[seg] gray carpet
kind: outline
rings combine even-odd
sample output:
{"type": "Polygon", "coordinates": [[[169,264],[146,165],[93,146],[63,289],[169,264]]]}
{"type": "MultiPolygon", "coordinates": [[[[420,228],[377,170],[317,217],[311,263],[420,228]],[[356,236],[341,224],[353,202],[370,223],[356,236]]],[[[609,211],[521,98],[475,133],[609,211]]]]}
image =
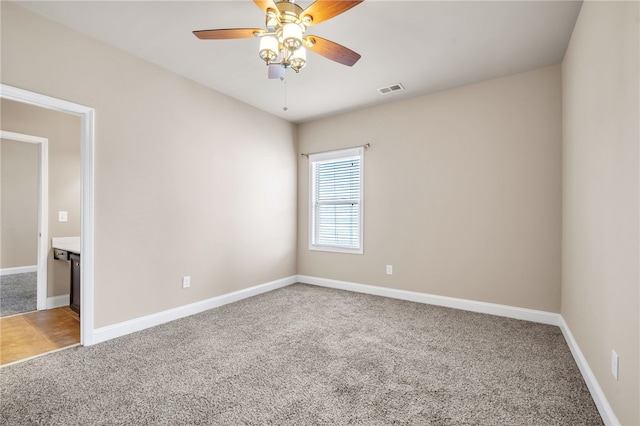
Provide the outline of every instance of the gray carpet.
{"type": "Polygon", "coordinates": [[[0,317],[5,316],[28,312],[36,310],[37,290],[37,272],[31,272],[29,273],[13,274],[0,277],[0,317]]]}
{"type": "Polygon", "coordinates": [[[91,347],[77,347],[0,369],[1,424],[112,425],[227,425],[250,424],[325,425],[382,425],[389,424],[440,425],[599,425],[603,423],[558,327],[298,284],[91,347]]]}

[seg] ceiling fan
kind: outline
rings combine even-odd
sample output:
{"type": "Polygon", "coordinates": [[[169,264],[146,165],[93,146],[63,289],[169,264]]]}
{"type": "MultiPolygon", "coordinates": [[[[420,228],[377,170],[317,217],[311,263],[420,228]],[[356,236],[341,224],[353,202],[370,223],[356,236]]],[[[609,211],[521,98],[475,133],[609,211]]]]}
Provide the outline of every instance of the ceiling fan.
{"type": "Polygon", "coordinates": [[[306,65],[306,48],[329,59],[348,66],[352,66],[360,59],[361,55],[335,42],[313,35],[305,35],[306,28],[332,18],[358,5],[364,0],[317,0],[308,7],[304,9],[292,0],[282,0],[277,2],[273,0],[252,0],[266,15],[266,29],[250,28],[217,29],[193,31],[194,35],[200,39],[233,39],[259,37],[260,41],[259,55],[269,67],[269,78],[279,78],[283,76],[286,68],[292,68],[296,73],[306,65]]]}

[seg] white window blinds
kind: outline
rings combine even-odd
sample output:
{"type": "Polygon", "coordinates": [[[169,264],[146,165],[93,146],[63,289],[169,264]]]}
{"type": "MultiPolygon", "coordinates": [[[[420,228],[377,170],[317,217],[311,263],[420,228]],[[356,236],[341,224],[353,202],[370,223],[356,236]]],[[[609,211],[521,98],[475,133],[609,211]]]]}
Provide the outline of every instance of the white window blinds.
{"type": "Polygon", "coordinates": [[[317,250],[362,253],[362,211],[363,148],[352,149],[318,154],[309,155],[310,165],[310,249],[317,250]]]}

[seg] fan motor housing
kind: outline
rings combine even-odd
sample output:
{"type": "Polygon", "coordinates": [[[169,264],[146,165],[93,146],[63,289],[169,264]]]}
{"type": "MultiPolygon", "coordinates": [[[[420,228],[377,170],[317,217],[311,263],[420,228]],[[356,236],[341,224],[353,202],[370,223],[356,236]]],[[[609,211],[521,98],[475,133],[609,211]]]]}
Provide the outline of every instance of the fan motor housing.
{"type": "Polygon", "coordinates": [[[303,10],[300,6],[296,4],[291,2],[284,1],[282,2],[276,3],[276,6],[280,12],[280,18],[281,22],[285,22],[299,23],[299,17],[303,10]]]}
{"type": "MultiPolygon", "coordinates": [[[[303,25],[303,20],[299,19],[303,11],[302,7],[292,2],[282,1],[275,4],[278,10],[279,14],[273,13],[267,13],[266,20],[266,27],[272,31],[282,25],[289,23],[293,23],[303,25]]],[[[310,24],[310,20],[306,25],[310,24]]]]}

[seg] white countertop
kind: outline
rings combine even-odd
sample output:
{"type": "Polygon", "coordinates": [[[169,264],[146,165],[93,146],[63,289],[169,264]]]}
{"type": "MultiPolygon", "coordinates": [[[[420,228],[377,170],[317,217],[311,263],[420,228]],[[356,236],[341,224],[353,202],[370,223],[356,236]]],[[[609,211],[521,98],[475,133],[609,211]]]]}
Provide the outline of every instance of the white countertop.
{"type": "Polygon", "coordinates": [[[80,242],[80,236],[76,237],[64,237],[52,238],[52,247],[56,249],[64,250],[78,254],[81,252],[80,247],[81,247],[80,242]]]}

